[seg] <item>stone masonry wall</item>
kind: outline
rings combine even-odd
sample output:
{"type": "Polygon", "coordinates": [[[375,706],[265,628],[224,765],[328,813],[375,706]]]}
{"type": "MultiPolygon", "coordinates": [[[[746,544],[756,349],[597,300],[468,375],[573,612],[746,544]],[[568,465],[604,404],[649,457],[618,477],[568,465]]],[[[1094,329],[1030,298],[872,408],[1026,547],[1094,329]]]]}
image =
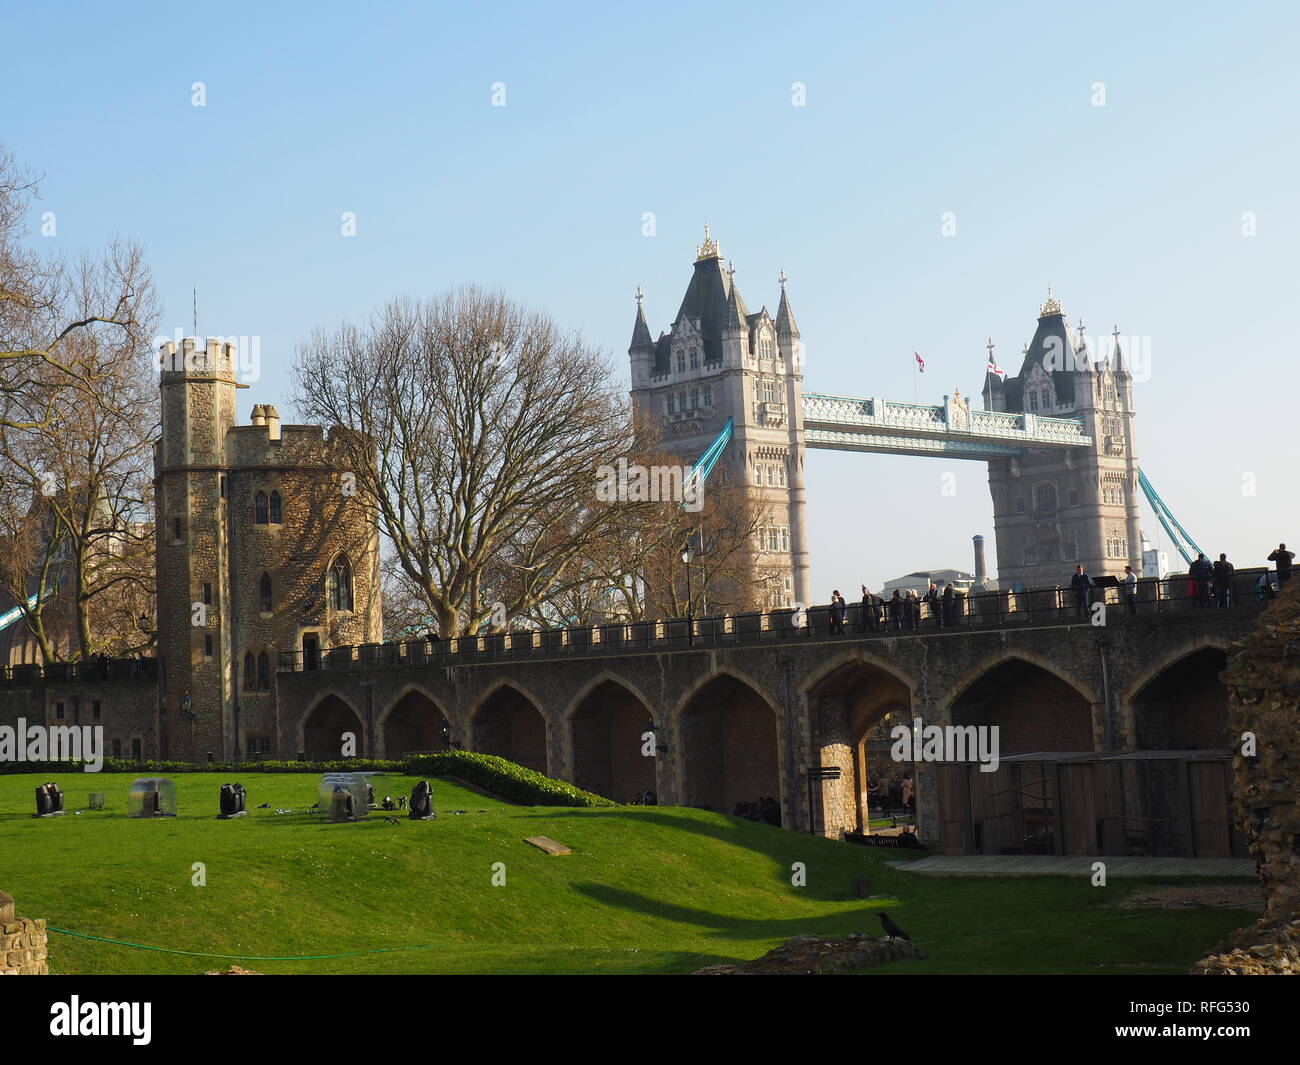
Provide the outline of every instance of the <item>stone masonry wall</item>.
{"type": "Polygon", "coordinates": [[[14,899],[0,890],[0,975],[48,975],[48,955],[46,923],[44,919],[28,919],[15,917],[14,899]]]}
{"type": "Polygon", "coordinates": [[[1300,971],[1300,763],[1295,755],[1300,748],[1300,581],[1291,581],[1283,595],[1262,615],[1255,631],[1230,652],[1223,678],[1228,690],[1228,730],[1234,741],[1234,805],[1237,822],[1246,834],[1264,894],[1265,918],[1255,925],[1233,934],[1193,968],[1195,974],[1294,974],[1300,971]],[[1254,758],[1241,753],[1242,735],[1253,732],[1257,746],[1254,758]]]}

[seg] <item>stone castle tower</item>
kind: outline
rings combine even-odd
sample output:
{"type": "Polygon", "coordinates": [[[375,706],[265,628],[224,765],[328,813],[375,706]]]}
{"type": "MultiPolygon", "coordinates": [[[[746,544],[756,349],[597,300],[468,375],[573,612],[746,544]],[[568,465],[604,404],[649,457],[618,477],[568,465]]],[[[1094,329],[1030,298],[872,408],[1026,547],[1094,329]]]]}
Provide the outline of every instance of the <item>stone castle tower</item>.
{"type": "Polygon", "coordinates": [[[203,760],[209,753],[221,761],[238,756],[293,757],[294,751],[279,751],[274,678],[281,651],[299,652],[299,666],[316,667],[329,647],[382,640],[378,535],[320,427],[282,425],[275,407],[256,406],[250,426],[237,426],[234,346],[209,339],[204,350],[191,338],[161,349],[162,435],[155,448],[156,564],[158,615],[160,742],[163,757],[203,760]]]}
{"type": "Polygon", "coordinates": [[[636,316],[630,350],[633,405],[663,425],[664,446],[689,462],[698,459],[732,418],[733,438],[720,459],[731,480],[761,505],[764,516],[755,555],[754,577],[766,587],[761,597],[770,608],[811,603],[805,510],[801,343],[782,273],[780,303],[774,320],[765,309],[750,313],[736,286],[734,268],[723,269],[719,246],[706,225],[704,242],[698,246],[693,274],[670,330],[652,340],[638,289],[636,316]]]}
{"type": "Polygon", "coordinates": [[[985,410],[1023,412],[1029,416],[1080,418],[1094,445],[1087,450],[1028,450],[1021,458],[989,461],[989,482],[993,501],[999,581],[1002,588],[1067,586],[1076,564],[1082,563],[1091,576],[1122,575],[1126,563],[1142,575],[1138,496],[1138,460],[1135,452],[1133,382],[1116,334],[1113,351],[1100,358],[1088,349],[1081,322],[1077,338],[1050,289],[1018,375],[1004,379],[993,371],[992,350],[983,390],[985,410]]]}

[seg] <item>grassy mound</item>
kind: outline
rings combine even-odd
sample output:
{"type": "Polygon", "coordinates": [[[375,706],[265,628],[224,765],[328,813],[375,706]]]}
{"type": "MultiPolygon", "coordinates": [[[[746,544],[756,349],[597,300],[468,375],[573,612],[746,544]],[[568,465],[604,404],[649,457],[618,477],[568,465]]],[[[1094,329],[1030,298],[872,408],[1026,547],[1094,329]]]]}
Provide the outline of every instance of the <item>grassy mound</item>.
{"type": "MultiPolygon", "coordinates": [[[[42,773],[0,777],[0,887],[15,897],[20,915],[45,918],[54,927],[144,945],[197,952],[195,956],[164,953],[50,933],[51,967],[55,973],[198,973],[232,963],[266,973],[681,973],[707,965],[753,959],[794,934],[878,933],[877,909],[886,908],[928,953],[927,960],[884,965],[877,973],[978,972],[1182,973],[1212,943],[1243,923],[1242,911],[1213,907],[1163,911],[1126,911],[1115,904],[1139,882],[1097,890],[1084,879],[916,878],[886,863],[910,860],[912,852],[856,847],[698,810],[648,807],[519,807],[486,798],[443,778],[433,780],[438,821],[384,824],[379,813],[360,823],[331,824],[295,811],[316,802],[316,778],[293,774],[245,776],[251,816],[231,822],[216,821],[218,790],[229,774],[176,775],[180,817],[145,821],[126,818],[127,776],[42,773]],[[32,820],[33,788],[49,778],[61,783],[69,813],[60,819],[32,820]],[[546,834],[573,848],[572,855],[552,858],[521,840],[546,834]],[[866,876],[873,891],[896,899],[859,900],[854,879],[866,876]],[[91,791],[108,793],[104,811],[86,811],[91,791]],[[806,887],[791,886],[796,862],[806,869],[806,887]],[[194,863],[204,863],[206,886],[193,886],[194,863]],[[263,959],[333,953],[354,956],[285,960],[263,959]]],[[[416,777],[394,774],[374,778],[377,796],[407,794],[416,777]]]]}

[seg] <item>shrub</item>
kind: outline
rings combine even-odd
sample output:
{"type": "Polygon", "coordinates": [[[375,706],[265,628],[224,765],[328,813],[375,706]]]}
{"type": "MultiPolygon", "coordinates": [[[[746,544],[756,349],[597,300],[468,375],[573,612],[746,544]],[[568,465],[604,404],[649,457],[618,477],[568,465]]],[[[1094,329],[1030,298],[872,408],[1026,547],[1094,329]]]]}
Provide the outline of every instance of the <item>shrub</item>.
{"type": "Polygon", "coordinates": [[[486,754],[456,750],[412,757],[404,765],[404,772],[417,776],[453,776],[511,802],[522,805],[592,807],[617,806],[612,800],[584,791],[569,783],[551,778],[500,757],[486,754]]]}

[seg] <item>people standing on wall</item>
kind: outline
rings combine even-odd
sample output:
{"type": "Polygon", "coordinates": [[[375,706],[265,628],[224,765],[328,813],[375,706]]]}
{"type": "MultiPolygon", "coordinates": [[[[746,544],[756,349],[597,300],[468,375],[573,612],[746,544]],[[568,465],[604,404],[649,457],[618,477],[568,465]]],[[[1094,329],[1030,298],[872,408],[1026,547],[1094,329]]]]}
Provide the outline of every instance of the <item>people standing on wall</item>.
{"type": "Polygon", "coordinates": [[[923,597],[924,602],[928,605],[930,615],[937,628],[943,625],[942,605],[940,601],[940,595],[936,583],[932,581],[923,597]]]}
{"type": "Polygon", "coordinates": [[[1127,613],[1135,616],[1137,612],[1137,577],[1131,566],[1126,564],[1124,568],[1124,575],[1121,579],[1121,588],[1127,613]]]}
{"type": "Polygon", "coordinates": [[[1092,578],[1087,574],[1083,564],[1077,564],[1075,572],[1071,579],[1071,586],[1074,595],[1077,611],[1080,617],[1087,617],[1090,609],[1090,592],[1094,585],[1092,578]]]}
{"type": "Polygon", "coordinates": [[[1226,558],[1226,553],[1221,553],[1218,560],[1213,564],[1213,580],[1217,606],[1222,609],[1231,606],[1235,568],[1226,558]]]}
{"type": "Polygon", "coordinates": [[[865,584],[862,587],[862,606],[861,631],[878,631],[880,619],[879,614],[880,600],[871,594],[865,584]]]}
{"type": "Polygon", "coordinates": [[[958,609],[959,605],[954,584],[950,582],[946,585],[941,602],[944,627],[955,627],[958,623],[958,609]]]}
{"type": "Polygon", "coordinates": [[[914,630],[919,628],[921,617],[921,599],[913,589],[908,589],[905,601],[907,624],[908,629],[914,630]]]}
{"type": "Polygon", "coordinates": [[[833,590],[830,607],[831,635],[845,634],[846,602],[838,589],[833,590]]]}
{"type": "Polygon", "coordinates": [[[1208,607],[1210,600],[1211,584],[1214,573],[1213,567],[1203,553],[1199,553],[1189,568],[1189,576],[1191,583],[1191,592],[1195,599],[1194,606],[1199,607],[1208,607]]]}
{"type": "Polygon", "coordinates": [[[1276,563],[1279,589],[1292,577],[1292,562],[1294,558],[1294,552],[1287,551],[1285,543],[1280,543],[1277,549],[1268,556],[1268,560],[1276,563]]]}
{"type": "Polygon", "coordinates": [[[901,590],[895,588],[888,603],[888,614],[891,627],[895,629],[902,629],[904,625],[904,616],[906,605],[902,597],[901,590]]]}

